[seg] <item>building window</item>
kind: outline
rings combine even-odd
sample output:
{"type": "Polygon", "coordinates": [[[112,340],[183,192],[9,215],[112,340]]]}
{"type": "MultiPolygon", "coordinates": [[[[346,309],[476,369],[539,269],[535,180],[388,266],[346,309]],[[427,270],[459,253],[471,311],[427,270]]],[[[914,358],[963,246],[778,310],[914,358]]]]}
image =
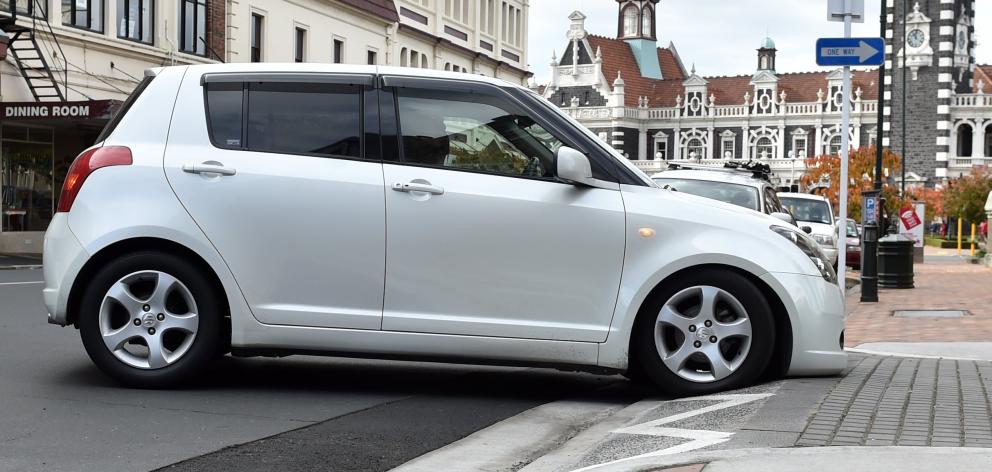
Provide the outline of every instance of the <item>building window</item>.
{"type": "Polygon", "coordinates": [[[154,18],[155,4],[154,0],[117,0],[118,36],[120,38],[151,44],[154,37],[154,18]]]}
{"type": "Polygon", "coordinates": [[[55,192],[60,188],[69,163],[54,158],[53,133],[52,128],[28,127],[4,125],[2,129],[2,141],[0,141],[0,195],[4,196],[0,202],[0,231],[7,232],[34,231],[45,231],[52,217],[55,192]],[[53,166],[59,170],[53,180],[53,166]]]}
{"type": "Polygon", "coordinates": [[[251,62],[261,62],[262,58],[262,46],[263,26],[264,17],[258,14],[253,13],[251,19],[250,37],[251,49],[251,62]]]}
{"type": "Polygon", "coordinates": [[[734,159],[735,155],[735,138],[732,136],[726,136],[721,138],[721,146],[722,154],[723,158],[728,159],[734,159]]]}
{"type": "Polygon", "coordinates": [[[377,60],[377,52],[373,50],[368,50],[367,53],[367,64],[370,65],[377,65],[378,61],[377,60]]]}
{"type": "Polygon", "coordinates": [[[649,156],[649,159],[668,160],[667,145],[667,141],[655,141],[655,153],[653,156],[649,156]]]}
{"type": "Polygon", "coordinates": [[[793,142],[792,157],[803,159],[807,158],[807,139],[804,137],[797,137],[799,136],[793,138],[793,142]]]}
{"type": "Polygon", "coordinates": [[[298,63],[305,62],[306,58],[306,29],[298,27],[295,30],[294,61],[298,63]]]}
{"type": "Polygon", "coordinates": [[[652,36],[653,28],[652,22],[653,16],[653,11],[651,7],[646,6],[642,12],[642,26],[641,34],[644,36],[652,36]]]}
{"type": "Polygon", "coordinates": [[[333,62],[339,64],[344,62],[344,41],[339,39],[333,39],[333,62]]]}
{"type": "Polygon", "coordinates": [[[686,158],[693,159],[706,159],[706,149],[701,140],[697,138],[693,138],[688,141],[686,148],[686,158]]]}
{"type": "Polygon", "coordinates": [[[199,55],[206,56],[206,4],[207,0],[180,0],[179,24],[180,28],[180,32],[179,36],[180,42],[179,48],[181,52],[199,55]]]}
{"type": "Polygon", "coordinates": [[[456,21],[466,25],[469,23],[471,2],[468,0],[445,0],[445,16],[456,21]]]}
{"type": "Polygon", "coordinates": [[[775,158],[775,143],[770,137],[762,137],[757,140],[755,146],[755,157],[762,159],[770,159],[775,158]]]}
{"type": "Polygon", "coordinates": [[[502,31],[504,40],[510,45],[519,47],[522,41],[521,24],[521,10],[518,8],[503,1],[501,10],[503,30],[502,31]]]}
{"type": "Polygon", "coordinates": [[[625,37],[632,37],[638,35],[638,13],[637,8],[633,5],[629,5],[624,9],[623,16],[623,29],[625,37]]]}
{"type": "Polygon", "coordinates": [[[480,28],[482,32],[490,35],[494,34],[496,12],[495,8],[496,4],[496,0],[482,0],[481,4],[482,6],[480,10],[480,28]]]}
{"type": "MultiPolygon", "coordinates": [[[[48,0],[16,0],[14,3],[17,15],[24,15],[41,19],[48,19],[48,0]]],[[[0,0],[0,8],[5,12],[10,12],[10,0],[0,0]]]]}
{"type": "Polygon", "coordinates": [[[842,136],[839,134],[830,138],[828,142],[826,154],[831,155],[839,155],[842,148],[842,136]]]}
{"type": "Polygon", "coordinates": [[[63,12],[63,24],[98,32],[103,32],[103,22],[104,0],[62,0],[63,12]]]}

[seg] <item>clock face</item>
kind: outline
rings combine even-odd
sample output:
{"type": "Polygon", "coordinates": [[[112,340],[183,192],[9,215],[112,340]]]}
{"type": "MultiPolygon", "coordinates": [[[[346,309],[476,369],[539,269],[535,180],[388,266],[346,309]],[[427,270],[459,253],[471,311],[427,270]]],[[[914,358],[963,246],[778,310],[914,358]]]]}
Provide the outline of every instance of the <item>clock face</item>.
{"type": "Polygon", "coordinates": [[[907,40],[908,44],[913,48],[917,48],[921,47],[924,43],[926,39],[926,35],[922,30],[918,29],[914,29],[908,33],[907,40]]]}
{"type": "Polygon", "coordinates": [[[966,33],[962,30],[963,31],[959,31],[958,35],[957,44],[959,50],[964,50],[967,44],[966,33]]]}

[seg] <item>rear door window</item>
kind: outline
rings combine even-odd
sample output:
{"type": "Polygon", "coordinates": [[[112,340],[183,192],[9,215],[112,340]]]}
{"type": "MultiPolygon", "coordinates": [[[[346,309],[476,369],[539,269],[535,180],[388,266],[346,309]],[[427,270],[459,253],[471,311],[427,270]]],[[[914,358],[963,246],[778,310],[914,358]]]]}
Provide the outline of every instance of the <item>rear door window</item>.
{"type": "Polygon", "coordinates": [[[361,148],[361,86],[323,83],[250,83],[248,89],[247,149],[255,151],[358,158],[362,157],[361,148]]]}
{"type": "MultiPolygon", "coordinates": [[[[211,141],[219,148],[327,157],[362,158],[363,106],[363,86],[337,83],[259,82],[218,82],[206,83],[206,109],[211,141]]],[[[377,160],[378,151],[371,157],[377,160]]]]}

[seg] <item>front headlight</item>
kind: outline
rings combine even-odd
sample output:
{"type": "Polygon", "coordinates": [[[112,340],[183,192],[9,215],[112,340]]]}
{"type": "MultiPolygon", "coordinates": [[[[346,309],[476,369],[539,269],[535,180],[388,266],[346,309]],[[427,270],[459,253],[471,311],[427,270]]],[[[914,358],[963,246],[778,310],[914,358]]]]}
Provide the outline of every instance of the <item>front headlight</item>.
{"type": "Polygon", "coordinates": [[[832,283],[837,282],[837,276],[827,258],[817,244],[804,234],[796,230],[784,226],[772,225],[770,229],[795,244],[803,253],[807,255],[820,272],[824,279],[832,283]]]}
{"type": "Polygon", "coordinates": [[[833,247],[835,245],[835,241],[833,237],[829,235],[823,235],[815,234],[811,236],[818,244],[829,247],[833,247]]]}

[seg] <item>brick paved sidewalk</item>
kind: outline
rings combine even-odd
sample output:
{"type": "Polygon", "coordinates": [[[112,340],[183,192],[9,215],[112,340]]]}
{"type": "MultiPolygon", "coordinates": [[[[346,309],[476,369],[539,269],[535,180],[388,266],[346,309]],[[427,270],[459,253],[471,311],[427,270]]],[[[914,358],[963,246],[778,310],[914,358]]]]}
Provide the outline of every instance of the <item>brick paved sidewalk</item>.
{"type": "Polygon", "coordinates": [[[862,358],[852,371],[828,394],[798,440],[797,446],[915,446],[992,447],[992,396],[992,362],[962,361],[869,356],[862,358]]]}
{"type": "Polygon", "coordinates": [[[847,303],[848,315],[845,334],[846,344],[850,348],[866,342],[917,342],[992,341],[992,269],[984,266],[955,261],[919,264],[915,268],[915,288],[899,290],[887,289],[880,290],[879,303],[860,303],[857,295],[850,296],[847,303]],[[894,318],[893,313],[897,310],[964,310],[969,313],[963,318],[894,318]]]}

